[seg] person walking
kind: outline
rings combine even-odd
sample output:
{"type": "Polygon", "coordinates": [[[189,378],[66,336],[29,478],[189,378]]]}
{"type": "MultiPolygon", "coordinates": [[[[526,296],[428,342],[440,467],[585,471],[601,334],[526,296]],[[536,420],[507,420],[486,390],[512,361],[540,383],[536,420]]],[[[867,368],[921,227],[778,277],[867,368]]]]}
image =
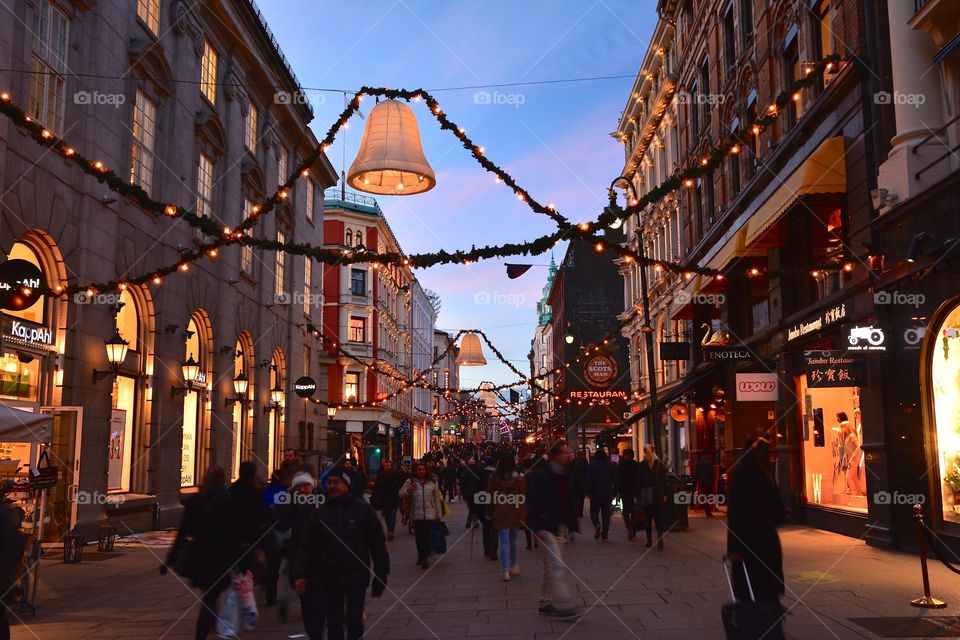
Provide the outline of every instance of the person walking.
{"type": "Polygon", "coordinates": [[[363,473],[351,458],[347,458],[342,465],[350,477],[349,487],[351,496],[364,500],[364,493],[366,489],[366,479],[363,473]]]}
{"type": "Polygon", "coordinates": [[[400,505],[400,490],[405,480],[396,469],[393,461],[388,459],[382,461],[381,468],[371,494],[371,506],[376,510],[381,512],[387,529],[387,540],[391,542],[394,538],[398,510],[400,505]]]}
{"type": "MultiPolygon", "coordinates": [[[[279,514],[288,496],[287,492],[290,479],[287,474],[287,467],[280,466],[272,475],[269,483],[263,486],[260,491],[265,511],[265,524],[269,531],[264,535],[261,547],[265,554],[264,580],[265,594],[265,606],[269,607],[277,604],[278,586],[283,555],[283,546],[289,533],[280,531],[278,527],[279,514]]],[[[278,615],[285,616],[278,609],[278,615]]]]}
{"type": "MultiPolygon", "coordinates": [[[[529,474],[533,472],[541,464],[546,464],[541,456],[532,456],[524,462],[522,471],[526,484],[528,481],[529,474]]],[[[524,524],[523,529],[526,541],[526,550],[531,550],[539,547],[530,527],[524,524]]]]}
{"type": "Polygon", "coordinates": [[[201,604],[195,630],[195,640],[205,640],[214,629],[217,616],[217,602],[220,596],[230,585],[230,571],[245,548],[239,538],[240,522],[236,505],[227,490],[224,469],[213,465],[205,473],[199,492],[187,501],[181,523],[165,564],[160,567],[161,574],[165,576],[168,567],[174,567],[178,574],[188,579],[192,585],[201,591],[201,604]]]}
{"type": "Polygon", "coordinates": [[[425,569],[429,568],[428,559],[430,554],[431,538],[431,529],[442,516],[441,495],[435,478],[429,475],[425,464],[420,463],[415,466],[414,477],[406,480],[399,492],[400,497],[409,496],[411,500],[411,517],[413,522],[418,565],[425,569]]]}
{"type": "MultiPolygon", "coordinates": [[[[783,503],[769,463],[769,441],[763,437],[747,442],[740,459],[732,472],[727,513],[727,555],[733,563],[742,562],[750,581],[755,601],[780,608],[780,595],[785,592],[782,551],[777,528],[784,521],[785,513],[783,503]]],[[[733,571],[734,590],[739,600],[750,600],[749,591],[742,571],[733,571]]]]}
{"type": "Polygon", "coordinates": [[[367,588],[371,586],[371,569],[373,574],[371,596],[378,599],[386,588],[390,565],[382,527],[374,511],[366,501],[355,497],[350,493],[351,475],[346,468],[337,465],[327,473],[327,492],[322,504],[310,512],[293,564],[294,589],[301,596],[305,626],[311,621],[306,630],[310,640],[323,640],[323,624],[317,625],[321,615],[325,618],[327,640],[344,640],[344,621],[347,640],[358,640],[364,636],[364,607],[367,588]]]}
{"type": "Polygon", "coordinates": [[[543,576],[539,600],[539,614],[553,616],[565,621],[574,621],[582,615],[581,609],[575,606],[565,564],[562,558],[562,548],[566,541],[566,532],[578,530],[578,520],[576,515],[577,497],[572,479],[568,472],[572,451],[565,442],[558,442],[551,447],[548,453],[548,463],[539,467],[528,476],[527,509],[527,524],[534,532],[541,544],[543,556],[543,576]]]}
{"type": "MultiPolygon", "coordinates": [[[[20,594],[17,582],[19,568],[23,559],[25,544],[25,540],[19,529],[21,519],[10,503],[4,497],[0,503],[0,640],[11,640],[8,614],[9,608],[15,604],[20,594]]],[[[12,484],[8,482],[4,482],[4,493],[12,484]]]]}
{"type": "Polygon", "coordinates": [[[488,512],[487,507],[490,503],[491,496],[487,490],[491,479],[496,469],[496,461],[492,456],[492,449],[488,451],[482,462],[482,468],[480,474],[480,485],[485,493],[483,502],[479,498],[480,493],[475,500],[479,508],[477,515],[481,525],[482,541],[485,556],[488,560],[497,561],[497,555],[498,539],[488,512]]]}
{"type": "Polygon", "coordinates": [[[706,454],[702,454],[698,460],[695,470],[695,479],[697,492],[700,495],[706,517],[713,517],[712,508],[716,501],[716,497],[717,493],[714,485],[714,466],[710,456],[706,454]]]}
{"type": "Polygon", "coordinates": [[[451,456],[448,458],[446,466],[442,469],[441,481],[443,485],[443,493],[448,503],[453,502],[455,495],[455,489],[457,482],[457,466],[455,458],[451,456]]]}
{"type": "Polygon", "coordinates": [[[468,515],[466,523],[466,528],[476,527],[479,523],[478,511],[484,508],[483,505],[477,505],[476,500],[476,494],[484,488],[480,485],[481,469],[476,459],[472,457],[465,468],[461,477],[461,494],[468,508],[468,515]]]}
{"type": "MultiPolygon", "coordinates": [[[[316,492],[317,482],[308,471],[300,471],[292,478],[288,493],[277,495],[275,508],[276,518],[274,523],[275,533],[279,541],[281,560],[278,585],[277,605],[278,620],[282,623],[286,623],[288,606],[292,600],[293,590],[292,566],[296,559],[309,516],[323,501],[326,497],[316,492]]],[[[301,605],[301,610],[305,628],[323,629],[324,624],[323,610],[311,610],[301,605]]]]}
{"type": "Polygon", "coordinates": [[[645,515],[646,547],[652,547],[652,529],[656,526],[658,550],[662,550],[664,545],[663,537],[665,532],[663,524],[664,514],[664,507],[668,493],[666,468],[656,455],[651,444],[644,444],[644,460],[639,464],[638,473],[638,498],[645,515]]]}
{"type": "Polygon", "coordinates": [[[628,541],[635,540],[636,534],[635,510],[636,506],[636,495],[638,479],[639,464],[635,459],[635,451],[631,448],[626,448],[617,467],[617,480],[622,506],[622,514],[628,534],[628,541]]]}
{"type": "Polygon", "coordinates": [[[589,464],[584,449],[579,449],[570,465],[570,472],[573,482],[577,504],[577,517],[584,518],[585,494],[584,485],[589,464]]]}
{"type": "Polygon", "coordinates": [[[228,490],[237,513],[238,535],[240,544],[243,548],[241,556],[237,563],[240,572],[253,571],[256,567],[256,551],[264,542],[267,513],[256,477],[256,464],[251,461],[244,461],[239,464],[239,478],[231,484],[228,490]]]}
{"type": "Polygon", "coordinates": [[[584,487],[585,494],[590,500],[590,516],[594,529],[594,537],[608,543],[610,521],[612,506],[612,501],[617,492],[617,476],[615,467],[604,450],[599,450],[588,467],[584,487]]]}
{"type": "Polygon", "coordinates": [[[492,497],[488,506],[488,516],[499,539],[499,550],[504,582],[520,574],[517,553],[517,531],[525,521],[524,508],[526,496],[526,485],[523,475],[519,473],[512,452],[506,452],[501,454],[495,471],[491,477],[488,487],[488,494],[492,497]]]}

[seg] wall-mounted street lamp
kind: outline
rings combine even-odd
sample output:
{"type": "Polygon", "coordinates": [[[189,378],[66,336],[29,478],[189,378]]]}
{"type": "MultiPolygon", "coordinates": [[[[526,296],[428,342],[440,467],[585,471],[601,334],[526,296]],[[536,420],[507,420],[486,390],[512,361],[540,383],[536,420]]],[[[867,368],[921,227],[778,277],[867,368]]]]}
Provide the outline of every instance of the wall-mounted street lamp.
{"type": "Polygon", "coordinates": [[[247,398],[247,393],[249,386],[249,381],[245,373],[242,371],[233,379],[234,392],[234,396],[225,399],[225,406],[229,407],[234,404],[245,401],[247,398]]]}
{"type": "Polygon", "coordinates": [[[185,385],[181,386],[173,386],[171,389],[171,398],[175,397],[179,394],[188,392],[193,390],[193,384],[196,380],[200,371],[200,365],[194,358],[192,352],[186,361],[181,363],[182,373],[185,385]]]}
{"type": "Polygon", "coordinates": [[[115,333],[110,339],[105,341],[105,346],[110,369],[105,371],[93,370],[93,382],[95,383],[101,379],[109,376],[116,377],[120,366],[123,364],[127,353],[129,342],[125,340],[120,336],[119,331],[115,329],[115,333]]]}
{"type": "Polygon", "coordinates": [[[279,378],[274,388],[270,390],[270,403],[265,408],[265,412],[268,413],[275,410],[279,411],[284,397],[284,391],[280,384],[279,378]]]}
{"type": "Polygon", "coordinates": [[[327,406],[327,412],[328,420],[333,420],[335,417],[337,412],[337,408],[334,406],[327,406]]]}

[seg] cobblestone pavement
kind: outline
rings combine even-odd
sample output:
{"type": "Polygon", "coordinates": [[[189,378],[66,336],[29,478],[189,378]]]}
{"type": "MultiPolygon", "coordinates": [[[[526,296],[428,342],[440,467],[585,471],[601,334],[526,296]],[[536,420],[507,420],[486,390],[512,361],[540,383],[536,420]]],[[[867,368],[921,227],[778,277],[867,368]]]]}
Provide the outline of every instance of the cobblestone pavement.
{"type": "MultiPolygon", "coordinates": [[[[521,577],[502,583],[498,564],[483,558],[479,530],[473,536],[464,526],[465,506],[454,502],[448,552],[425,571],[415,566],[414,538],[403,530],[390,545],[392,571],[387,593],[379,600],[368,599],[366,630],[370,640],[444,639],[506,640],[723,638],[719,609],[730,597],[719,563],[725,540],[724,518],[691,517],[690,531],[670,533],[663,552],[627,541],[622,521],[616,518],[607,545],[583,534],[565,549],[578,596],[588,613],[576,624],[558,621],[536,614],[540,572],[538,550],[526,551],[520,535],[521,577]]],[[[921,611],[908,605],[921,591],[918,559],[913,555],[877,550],[860,540],[793,525],[782,530],[788,595],[784,603],[790,610],[786,625],[789,638],[820,639],[877,638],[849,619],[894,616],[949,615],[960,603],[960,579],[932,560],[930,567],[934,594],[952,603],[946,611],[921,611]]],[[[109,557],[88,548],[82,565],[65,565],[55,560],[43,560],[37,617],[25,617],[13,627],[14,640],[81,639],[191,639],[199,604],[196,594],[171,573],[163,578],[157,572],[162,549],[125,547],[109,557]]],[[[295,606],[286,625],[277,623],[274,609],[261,608],[261,624],[242,638],[305,638],[295,606]]]]}

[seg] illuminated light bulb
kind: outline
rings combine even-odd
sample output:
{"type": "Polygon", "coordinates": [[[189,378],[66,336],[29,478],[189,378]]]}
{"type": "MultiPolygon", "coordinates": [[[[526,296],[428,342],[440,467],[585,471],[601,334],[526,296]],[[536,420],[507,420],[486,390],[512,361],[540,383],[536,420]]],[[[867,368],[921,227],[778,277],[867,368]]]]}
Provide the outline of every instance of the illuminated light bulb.
{"type": "Polygon", "coordinates": [[[738,144],[734,144],[730,149],[730,153],[734,155],[738,154],[740,151],[740,147],[738,144]]]}
{"type": "Polygon", "coordinates": [[[523,201],[525,200],[525,197],[523,193],[519,193],[519,191],[516,195],[518,200],[523,201]]]}
{"type": "Polygon", "coordinates": [[[792,96],[793,101],[798,102],[800,101],[801,95],[799,92],[795,92],[792,96]]]}
{"type": "Polygon", "coordinates": [[[309,168],[306,168],[301,171],[301,176],[305,176],[309,175],[309,168]]]}
{"type": "Polygon", "coordinates": [[[60,293],[63,291],[63,287],[60,285],[56,285],[54,288],[55,293],[59,294],[60,293]]]}
{"type": "Polygon", "coordinates": [[[805,75],[809,75],[813,73],[814,69],[814,67],[812,66],[807,66],[804,71],[805,71],[805,75]]]}
{"type": "Polygon", "coordinates": [[[154,276],[152,280],[155,285],[160,285],[162,280],[160,276],[156,275],[157,276],[154,276]]]}
{"type": "Polygon", "coordinates": [[[119,289],[122,290],[126,290],[127,288],[127,284],[125,283],[120,283],[119,285],[119,289]]]}
{"type": "Polygon", "coordinates": [[[760,126],[755,124],[751,128],[751,130],[754,135],[758,135],[761,131],[761,127],[760,126]]]}
{"type": "Polygon", "coordinates": [[[342,128],[347,129],[349,128],[349,122],[344,122],[342,126],[342,128]]]}
{"type": "Polygon", "coordinates": [[[95,293],[95,290],[91,288],[89,288],[86,290],[86,294],[88,298],[93,297],[95,293]]]}
{"type": "Polygon", "coordinates": [[[834,67],[834,63],[832,62],[828,62],[825,67],[825,70],[829,72],[830,71],[832,71],[834,67]]]}
{"type": "Polygon", "coordinates": [[[595,246],[595,250],[598,252],[602,252],[604,247],[603,248],[603,244],[601,242],[597,242],[595,246]]]}
{"type": "Polygon", "coordinates": [[[232,232],[230,228],[228,227],[224,227],[222,232],[224,236],[230,237],[228,236],[230,236],[232,232]]]}
{"type": "Polygon", "coordinates": [[[9,93],[5,92],[1,94],[0,95],[0,101],[5,102],[9,102],[11,101],[11,97],[9,93]]]}
{"type": "Polygon", "coordinates": [[[655,264],[654,268],[655,272],[659,273],[663,271],[663,269],[662,265],[658,263],[659,264],[655,264]]]}
{"type": "Polygon", "coordinates": [[[624,262],[628,263],[632,262],[633,258],[629,255],[624,257],[624,262]]]}
{"type": "Polygon", "coordinates": [[[164,214],[170,216],[175,216],[177,213],[177,207],[174,205],[167,205],[164,209],[164,214]]]}
{"type": "Polygon", "coordinates": [[[23,287],[21,290],[22,294],[26,296],[30,296],[32,292],[32,290],[31,289],[27,287],[23,287]]]}
{"type": "Polygon", "coordinates": [[[254,205],[251,210],[251,213],[254,215],[259,214],[261,209],[259,205],[254,205]]]}
{"type": "Polygon", "coordinates": [[[685,179],[683,184],[688,188],[692,188],[694,185],[694,180],[687,178],[689,179],[685,179]]]}
{"type": "Polygon", "coordinates": [[[476,148],[478,154],[483,155],[485,151],[485,148],[482,146],[476,148]]]}
{"type": "Polygon", "coordinates": [[[555,210],[555,206],[553,202],[549,203],[548,204],[546,208],[551,211],[553,211],[555,210]]]}
{"type": "Polygon", "coordinates": [[[215,258],[216,257],[218,253],[217,249],[213,248],[215,249],[209,249],[208,254],[211,258],[215,258]]]}
{"type": "Polygon", "coordinates": [[[406,186],[402,183],[398,183],[396,188],[398,189],[396,190],[403,190],[405,187],[406,186]]]}
{"type": "Polygon", "coordinates": [[[590,227],[589,223],[585,222],[583,222],[578,224],[579,229],[582,231],[588,231],[590,227]]]}
{"type": "Polygon", "coordinates": [[[810,276],[814,278],[818,278],[820,274],[820,272],[816,270],[814,270],[810,272],[810,276]]]}
{"type": "Polygon", "coordinates": [[[848,262],[843,265],[843,270],[847,272],[849,272],[853,271],[854,266],[853,264],[848,262]]]}
{"type": "Polygon", "coordinates": [[[98,161],[97,161],[93,163],[93,167],[99,171],[103,171],[105,167],[104,166],[102,162],[98,161]]]}
{"type": "Polygon", "coordinates": [[[328,149],[330,145],[326,143],[322,143],[321,146],[321,151],[326,151],[327,147],[328,149]]]}
{"type": "Polygon", "coordinates": [[[45,129],[43,129],[41,133],[41,137],[45,139],[49,139],[53,137],[53,135],[49,130],[45,129]]]}
{"type": "Polygon", "coordinates": [[[777,110],[777,106],[775,103],[771,103],[768,107],[767,109],[768,113],[772,114],[776,114],[777,110]]]}
{"type": "Polygon", "coordinates": [[[24,121],[28,123],[32,122],[32,118],[28,116],[25,116],[24,119],[24,121]]]}
{"type": "Polygon", "coordinates": [[[363,180],[363,184],[368,185],[369,183],[369,179],[366,177],[364,177],[363,180]]]}
{"type": "Polygon", "coordinates": [[[461,127],[458,127],[457,132],[462,135],[465,134],[465,130],[461,127]]]}
{"type": "Polygon", "coordinates": [[[760,270],[755,267],[753,267],[749,270],[748,274],[752,276],[756,276],[760,274],[760,270]]]}
{"type": "Polygon", "coordinates": [[[179,271],[184,272],[188,271],[189,267],[188,263],[184,262],[179,265],[179,271]]]}
{"type": "Polygon", "coordinates": [[[72,148],[68,148],[64,151],[65,155],[69,157],[74,155],[76,151],[72,148]]]}
{"type": "Polygon", "coordinates": [[[416,94],[413,98],[414,101],[416,102],[420,102],[421,98],[420,94],[416,94]]]}
{"type": "Polygon", "coordinates": [[[631,205],[635,206],[636,205],[639,203],[639,200],[635,198],[631,199],[631,205]]]}
{"type": "Polygon", "coordinates": [[[715,276],[718,281],[721,281],[725,279],[725,276],[722,274],[718,274],[715,276]]]}
{"type": "Polygon", "coordinates": [[[708,165],[709,161],[707,158],[703,158],[701,161],[701,165],[704,166],[708,165]]]}
{"type": "Polygon", "coordinates": [[[283,189],[285,190],[281,190],[278,194],[279,199],[286,199],[289,195],[287,190],[283,189]]]}

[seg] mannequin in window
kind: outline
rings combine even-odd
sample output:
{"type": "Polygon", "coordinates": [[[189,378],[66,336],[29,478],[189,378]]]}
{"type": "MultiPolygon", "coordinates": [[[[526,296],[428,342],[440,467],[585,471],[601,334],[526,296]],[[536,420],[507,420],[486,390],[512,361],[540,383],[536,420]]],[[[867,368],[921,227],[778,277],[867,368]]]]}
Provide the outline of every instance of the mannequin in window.
{"type": "Polygon", "coordinates": [[[860,461],[862,457],[862,452],[860,448],[860,442],[855,427],[849,420],[846,412],[837,412],[837,418],[839,425],[842,445],[843,467],[845,474],[846,488],[845,493],[855,495],[860,494],[859,486],[860,466],[860,461]]]}
{"type": "Polygon", "coordinates": [[[862,429],[861,409],[856,408],[853,413],[853,419],[855,427],[855,432],[860,448],[860,452],[858,470],[858,492],[863,495],[866,495],[866,483],[865,456],[862,451],[863,436],[862,429]]]}

